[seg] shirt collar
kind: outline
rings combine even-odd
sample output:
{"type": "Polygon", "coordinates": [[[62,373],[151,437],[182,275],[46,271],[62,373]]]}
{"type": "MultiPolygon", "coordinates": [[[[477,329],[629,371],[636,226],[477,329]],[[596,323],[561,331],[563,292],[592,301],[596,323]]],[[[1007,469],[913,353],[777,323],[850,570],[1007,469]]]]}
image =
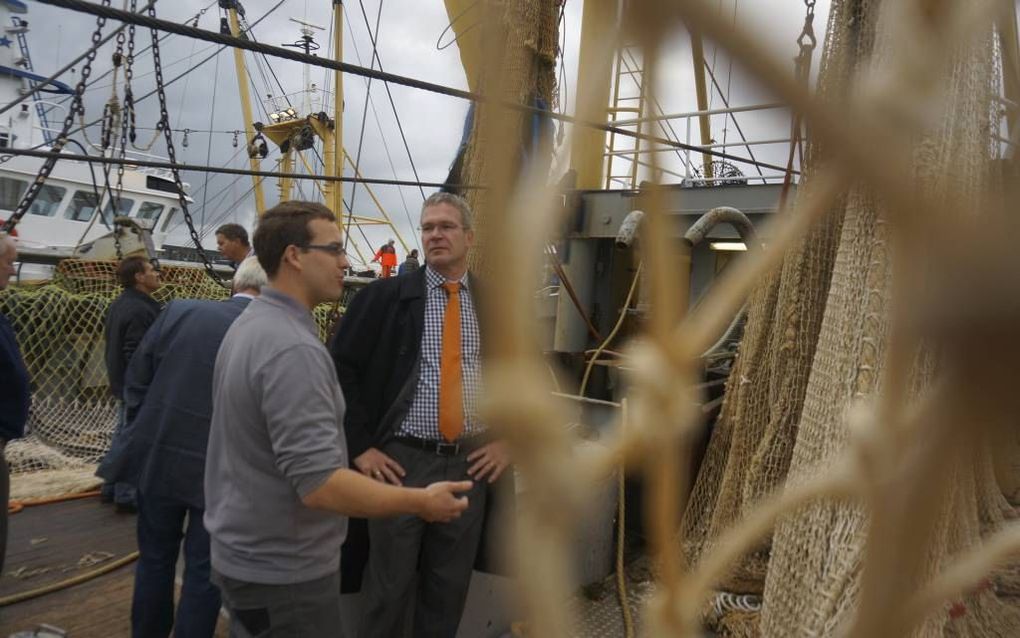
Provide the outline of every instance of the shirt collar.
{"type": "Polygon", "coordinates": [[[314,321],[311,314],[307,308],[296,299],[270,286],[264,286],[260,295],[257,299],[284,310],[286,313],[305,325],[314,332],[316,328],[314,321]]]}
{"type": "MultiPolygon", "coordinates": [[[[426,271],[425,275],[428,289],[432,289],[440,287],[447,281],[445,277],[433,269],[428,265],[426,265],[426,271]]],[[[464,290],[470,290],[469,281],[469,275],[467,270],[464,275],[460,278],[459,282],[464,290]]]]}
{"type": "Polygon", "coordinates": [[[232,295],[232,298],[245,298],[250,300],[255,298],[255,296],[250,294],[244,293],[236,293],[232,295]]]}

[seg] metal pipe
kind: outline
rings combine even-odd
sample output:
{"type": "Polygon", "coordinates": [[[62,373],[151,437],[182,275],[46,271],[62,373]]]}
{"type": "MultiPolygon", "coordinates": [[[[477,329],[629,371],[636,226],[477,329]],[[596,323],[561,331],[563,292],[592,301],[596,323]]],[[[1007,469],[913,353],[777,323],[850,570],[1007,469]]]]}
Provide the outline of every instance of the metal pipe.
{"type": "Polygon", "coordinates": [[[737,231],[744,243],[750,246],[755,238],[755,233],[753,225],[747,216],[736,208],[721,206],[710,210],[696,220],[685,233],[684,239],[694,246],[704,241],[710,231],[716,226],[724,223],[733,226],[737,231]]]}
{"type": "Polygon", "coordinates": [[[775,108],[788,108],[787,104],[776,102],[778,103],[770,103],[737,107],[732,107],[701,110],[636,118],[629,120],[619,120],[612,123],[617,127],[637,124],[644,122],[651,122],[674,119],[684,119],[709,115],[746,112],[774,109],[775,108]]]}
{"type": "MultiPolygon", "coordinates": [[[[746,142],[742,141],[717,143],[700,146],[695,147],[701,149],[723,148],[737,146],[743,147],[746,146],[755,146],[775,144],[787,144],[791,141],[789,137],[781,139],[772,139],[746,142]]],[[[675,153],[677,149],[661,148],[645,148],[636,152],[639,154],[657,153],[662,152],[675,153]]],[[[616,156],[621,155],[633,155],[636,151],[630,150],[624,151],[615,151],[607,152],[608,155],[616,156]]]]}

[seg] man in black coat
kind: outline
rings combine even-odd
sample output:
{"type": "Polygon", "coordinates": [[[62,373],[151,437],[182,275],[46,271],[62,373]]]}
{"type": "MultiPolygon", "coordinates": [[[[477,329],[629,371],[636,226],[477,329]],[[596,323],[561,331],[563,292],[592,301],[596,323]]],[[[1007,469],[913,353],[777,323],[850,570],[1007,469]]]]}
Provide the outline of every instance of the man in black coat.
{"type": "Polygon", "coordinates": [[[265,273],[254,256],[243,261],[234,278],[234,296],[227,301],[173,300],[151,326],[133,356],[127,372],[124,393],[127,420],[115,456],[107,455],[113,479],[138,486],[138,540],[140,555],[137,564],[131,617],[132,635],[153,638],[175,635],[184,638],[211,638],[214,633],[221,603],[219,590],[210,581],[210,539],[202,523],[205,506],[203,484],[212,407],[212,376],[217,353],[227,330],[267,282],[265,273]],[[174,577],[183,539],[185,566],[180,600],[174,615],[174,577]]]}
{"type": "Polygon", "coordinates": [[[440,477],[449,480],[474,479],[469,508],[456,522],[431,524],[408,515],[368,522],[368,559],[363,582],[359,573],[365,548],[358,546],[358,527],[351,525],[342,563],[345,591],[360,580],[363,594],[359,636],[400,637],[410,596],[416,595],[413,636],[453,638],[461,619],[472,570],[482,543],[486,517],[492,506],[490,495],[498,478],[511,479],[505,443],[491,438],[477,418],[476,406],[481,387],[481,334],[476,310],[479,297],[477,281],[467,273],[467,252],[473,241],[470,209],[460,197],[440,192],[425,200],[421,216],[422,239],[428,266],[408,275],[374,282],[352,298],[331,348],[347,405],[345,428],[350,456],[356,469],[379,481],[419,488],[440,477]],[[410,591],[417,572],[418,592],[410,591]]]}
{"type": "MultiPolygon", "coordinates": [[[[2,500],[0,514],[0,574],[2,574],[6,549],[8,506],[10,487],[9,469],[5,459],[5,448],[9,441],[23,436],[30,406],[30,393],[29,376],[18,346],[13,328],[4,315],[0,313],[0,378],[4,379],[0,385],[0,496],[2,500]]],[[[16,255],[16,242],[4,233],[0,233],[0,290],[5,289],[14,270],[16,255]]]]}
{"type": "MultiPolygon", "coordinates": [[[[131,358],[149,327],[155,320],[161,308],[160,304],[151,296],[160,286],[159,275],[147,258],[140,256],[130,256],[122,260],[118,266],[117,277],[124,290],[110,305],[106,319],[105,330],[106,347],[105,356],[110,390],[118,402],[118,418],[108,455],[116,453],[120,431],[124,426],[125,419],[123,397],[125,373],[131,358]]],[[[116,503],[118,511],[134,511],[136,507],[135,487],[127,483],[115,483],[110,480],[104,459],[96,474],[108,481],[103,486],[103,501],[116,503]]]]}

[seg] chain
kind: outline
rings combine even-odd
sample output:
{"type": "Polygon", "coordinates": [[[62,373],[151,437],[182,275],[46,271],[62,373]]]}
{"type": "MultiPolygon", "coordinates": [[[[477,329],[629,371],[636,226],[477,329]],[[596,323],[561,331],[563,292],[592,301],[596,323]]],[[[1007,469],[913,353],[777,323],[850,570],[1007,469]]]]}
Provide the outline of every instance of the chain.
{"type": "MultiPolygon", "coordinates": [[[[806,87],[810,81],[811,66],[813,55],[817,42],[813,27],[816,0],[804,0],[805,10],[805,21],[801,32],[796,41],[799,48],[798,54],[794,59],[794,74],[796,81],[806,87]]],[[[786,170],[780,198],[780,208],[784,208],[793,180],[794,159],[799,157],[800,167],[804,166],[804,154],[803,145],[804,133],[802,119],[800,113],[794,112],[791,121],[791,140],[786,170]]]]}
{"type": "MultiPolygon", "coordinates": [[[[176,154],[173,142],[166,97],[164,89],[162,69],[159,46],[159,30],[151,27],[152,45],[152,51],[156,84],[160,108],[160,120],[157,126],[164,136],[168,158],[171,165],[171,170],[177,190],[179,202],[188,231],[209,276],[217,283],[222,286],[226,286],[214,269],[212,264],[201,243],[201,239],[195,227],[193,219],[189,211],[183,183],[179,171],[176,167],[176,154]]],[[[154,6],[150,6],[148,10],[149,17],[156,18],[156,11],[154,6]]]]}
{"type": "MultiPolygon", "coordinates": [[[[135,28],[133,24],[128,28],[127,49],[127,55],[123,56],[123,50],[125,35],[122,30],[117,37],[117,49],[115,56],[122,59],[124,66],[124,92],[123,111],[120,122],[119,157],[122,161],[126,159],[126,148],[129,137],[134,143],[135,135],[135,118],[132,87],[135,37],[135,28]]],[[[114,214],[113,225],[114,242],[117,260],[123,259],[123,251],[121,241],[122,227],[116,223],[117,214],[121,211],[121,203],[123,191],[123,181],[126,165],[122,163],[117,166],[116,187],[111,192],[107,183],[113,205],[114,214]]],[[[137,11],[137,0],[130,0],[130,10],[133,14],[137,11]]]]}
{"type": "MultiPolygon", "coordinates": [[[[83,98],[87,81],[91,73],[91,67],[99,48],[102,30],[106,21],[106,17],[98,16],[96,22],[96,28],[92,35],[92,45],[88,52],[70,105],[64,120],[62,129],[51,147],[52,155],[45,160],[35,179],[30,185],[10,217],[1,229],[8,233],[13,230],[27,212],[51,173],[57,161],[59,154],[68,142],[69,134],[77,116],[84,114],[83,98]]],[[[102,0],[102,6],[109,7],[111,0],[102,0]]]]}

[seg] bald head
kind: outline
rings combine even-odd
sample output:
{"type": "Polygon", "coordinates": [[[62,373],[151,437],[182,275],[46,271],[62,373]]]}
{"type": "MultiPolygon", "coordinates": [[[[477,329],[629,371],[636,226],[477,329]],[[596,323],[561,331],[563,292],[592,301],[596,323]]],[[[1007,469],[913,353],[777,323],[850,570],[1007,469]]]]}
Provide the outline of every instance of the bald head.
{"type": "Polygon", "coordinates": [[[10,280],[10,277],[15,273],[14,263],[17,257],[17,247],[15,241],[10,237],[4,233],[0,233],[0,290],[6,288],[10,280]]]}

